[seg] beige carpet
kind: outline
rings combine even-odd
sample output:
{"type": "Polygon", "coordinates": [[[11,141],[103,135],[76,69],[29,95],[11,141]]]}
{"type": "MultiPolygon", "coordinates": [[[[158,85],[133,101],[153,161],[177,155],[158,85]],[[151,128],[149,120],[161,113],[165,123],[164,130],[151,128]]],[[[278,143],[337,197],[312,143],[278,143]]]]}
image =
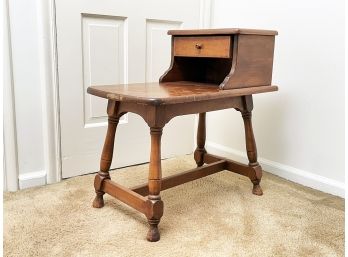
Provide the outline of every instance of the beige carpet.
{"type": "MultiPolygon", "coordinates": [[[[264,194],[261,198],[251,194],[252,184],[248,179],[224,170],[214,175],[161,192],[165,207],[164,214],[160,224],[161,240],[156,243],[150,243],[145,240],[148,226],[145,217],[111,197],[106,196],[106,206],[101,209],[92,209],[91,204],[94,197],[93,182],[93,174],[65,180],[56,184],[4,194],[4,256],[84,256],[173,256],[177,257],[230,256],[343,256],[344,252],[344,200],[339,198],[292,183],[265,172],[262,183],[264,194]]],[[[127,186],[135,185],[144,182],[147,176],[147,164],[123,169],[111,172],[113,179],[127,186]]],[[[186,156],[163,161],[163,174],[167,175],[194,167],[192,156],[186,156]]]]}

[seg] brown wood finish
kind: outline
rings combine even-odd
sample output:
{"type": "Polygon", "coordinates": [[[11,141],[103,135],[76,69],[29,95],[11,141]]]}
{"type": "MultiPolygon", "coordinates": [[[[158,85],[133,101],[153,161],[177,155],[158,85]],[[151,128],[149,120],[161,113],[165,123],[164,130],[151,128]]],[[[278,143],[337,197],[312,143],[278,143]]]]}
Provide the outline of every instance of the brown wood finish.
{"type": "MultiPolygon", "coordinates": [[[[217,160],[216,162],[197,168],[183,172],[178,174],[163,178],[162,180],[161,191],[192,181],[206,176],[211,175],[225,169],[227,164],[226,160],[217,160]]],[[[132,188],[133,191],[141,195],[146,196],[149,194],[148,184],[146,183],[132,188]]]]}
{"type": "Polygon", "coordinates": [[[243,108],[243,101],[242,97],[231,97],[227,98],[223,98],[214,100],[207,100],[196,102],[197,101],[183,103],[179,103],[164,105],[147,105],[139,104],[135,102],[122,102],[117,112],[121,115],[127,112],[131,112],[140,115],[150,127],[158,126],[163,127],[167,123],[174,117],[182,115],[192,114],[201,112],[205,112],[219,110],[230,108],[243,108]]]}
{"type": "Polygon", "coordinates": [[[151,215],[147,216],[150,227],[147,236],[148,241],[154,242],[159,240],[160,236],[158,226],[160,219],[163,214],[163,205],[160,194],[161,188],[162,173],[161,168],[161,145],[162,127],[151,127],[151,150],[149,167],[148,188],[149,193],[148,198],[154,205],[160,202],[161,209],[155,212],[151,215]]]}
{"type": "Polygon", "coordinates": [[[262,171],[261,167],[257,161],[257,151],[255,139],[253,132],[251,117],[252,117],[252,113],[253,105],[252,96],[247,96],[243,99],[245,99],[245,108],[242,110],[240,110],[244,122],[245,134],[245,138],[247,154],[249,162],[249,166],[253,168],[255,171],[254,177],[250,178],[253,184],[253,190],[252,192],[257,195],[261,195],[264,193],[263,192],[259,184],[260,184],[261,179],[262,175],[262,171]]]}
{"type": "Polygon", "coordinates": [[[219,29],[215,30],[203,30],[171,31],[167,33],[173,35],[172,44],[172,59],[170,67],[157,83],[146,83],[123,85],[92,86],[87,89],[88,93],[108,99],[108,127],[100,164],[100,170],[96,176],[94,183],[96,194],[92,207],[100,208],[104,206],[103,195],[107,193],[146,215],[149,225],[147,240],[154,242],[160,239],[158,225],[163,214],[163,202],[160,195],[161,191],[225,170],[249,177],[253,185],[252,193],[256,195],[262,195],[260,184],[263,170],[257,161],[257,152],[255,139],[252,126],[251,113],[253,109],[253,94],[269,92],[278,90],[277,86],[271,86],[274,38],[276,31],[241,29],[219,29]],[[129,189],[110,180],[109,171],[112,159],[115,134],[119,118],[127,112],[135,113],[141,116],[150,128],[151,148],[148,183],[129,189]],[[166,178],[162,178],[161,155],[161,139],[163,127],[175,116],[199,113],[199,119],[197,131],[197,147],[194,153],[194,158],[198,167],[166,178]],[[207,153],[205,148],[206,130],[206,112],[219,110],[233,108],[242,114],[244,124],[247,155],[249,161],[247,165],[207,153]],[[210,48],[212,58],[198,56],[190,57],[192,49],[180,49],[191,47],[194,42],[192,38],[198,36],[203,40],[214,40],[228,37],[231,53],[227,58],[215,58],[226,52],[224,42],[220,48],[210,48]],[[174,51],[174,39],[182,45],[174,51]],[[187,53],[184,57],[175,56],[176,52],[187,53]]]}
{"type": "Polygon", "coordinates": [[[203,36],[205,37],[199,36],[193,37],[174,37],[174,56],[199,57],[209,57],[226,58],[230,58],[231,40],[231,36],[203,36]]]}
{"type": "MultiPolygon", "coordinates": [[[[205,154],[204,155],[204,163],[210,164],[215,163],[220,161],[224,161],[225,163],[225,169],[244,176],[249,177],[251,181],[255,180],[258,172],[259,172],[259,166],[251,166],[240,163],[223,157],[213,155],[211,154],[207,153],[205,154]]],[[[263,194],[258,194],[258,192],[255,193],[253,189],[253,194],[257,195],[261,195],[263,194]]]]}
{"type": "Polygon", "coordinates": [[[119,120],[120,116],[114,115],[117,109],[118,103],[113,101],[109,101],[107,109],[108,117],[108,127],[104,145],[103,148],[102,155],[100,163],[100,170],[95,178],[94,184],[96,196],[93,202],[93,207],[100,208],[104,206],[103,196],[104,192],[102,189],[104,180],[110,179],[109,169],[111,165],[113,153],[114,145],[115,134],[116,130],[119,120]]]}
{"type": "MultiPolygon", "coordinates": [[[[237,29],[209,29],[207,30],[172,30],[167,33],[172,36],[172,57],[170,67],[160,79],[160,82],[185,81],[206,82],[218,84],[221,89],[231,89],[251,87],[267,86],[271,85],[275,35],[277,35],[277,31],[263,30],[237,29]],[[230,38],[229,51],[226,50],[227,43],[214,45],[221,48],[219,51],[206,51],[208,57],[218,57],[210,52],[216,52],[220,56],[225,58],[202,58],[203,48],[194,50],[195,44],[203,45],[205,44],[196,42],[208,42],[219,41],[223,37],[228,37],[228,34],[230,38]],[[177,48],[181,51],[178,58],[177,48]],[[189,58],[193,56],[201,58],[189,58]],[[180,42],[179,47],[177,42],[180,42]]],[[[212,48],[207,47],[208,50],[212,50],[212,48]]]]}
{"type": "Polygon", "coordinates": [[[205,112],[199,114],[199,118],[197,132],[197,147],[194,153],[194,158],[198,167],[202,166],[204,163],[204,155],[206,152],[205,146],[206,134],[206,114],[205,112]]]}
{"type": "Polygon", "coordinates": [[[170,30],[168,31],[168,35],[178,36],[182,36],[203,35],[222,35],[241,34],[246,34],[251,35],[255,34],[256,35],[278,35],[278,32],[273,30],[248,29],[242,28],[221,28],[217,29],[205,29],[185,30],[170,30]]]}
{"type": "Polygon", "coordinates": [[[248,87],[266,86],[271,84],[273,63],[274,44],[275,36],[246,35],[239,35],[234,38],[233,55],[237,58],[233,58],[231,70],[224,80],[220,85],[220,89],[228,89],[248,87]]]}
{"type": "Polygon", "coordinates": [[[166,104],[172,104],[192,102],[198,102],[206,100],[227,99],[225,98],[247,95],[270,92],[279,90],[277,86],[266,86],[243,88],[231,90],[219,90],[218,85],[185,81],[178,81],[176,82],[170,82],[160,83],[156,82],[152,83],[140,83],[124,85],[91,86],[87,90],[88,93],[100,97],[119,102],[135,102],[139,104],[161,105],[166,104]]]}
{"type": "Polygon", "coordinates": [[[102,187],[103,191],[132,207],[142,213],[145,214],[147,213],[147,198],[142,196],[123,186],[110,180],[105,180],[102,187]]]}

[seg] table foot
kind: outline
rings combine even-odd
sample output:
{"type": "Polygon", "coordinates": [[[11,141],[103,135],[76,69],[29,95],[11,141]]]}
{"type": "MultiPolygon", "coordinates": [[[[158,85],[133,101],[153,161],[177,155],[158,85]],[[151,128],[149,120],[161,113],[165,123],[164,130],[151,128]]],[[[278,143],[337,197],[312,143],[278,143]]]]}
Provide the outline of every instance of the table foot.
{"type": "Polygon", "coordinates": [[[147,234],[147,240],[151,242],[155,242],[160,240],[160,235],[158,227],[160,220],[148,220],[148,222],[150,226],[149,230],[147,234]]]}
{"type": "Polygon", "coordinates": [[[252,192],[254,195],[258,195],[259,196],[263,195],[263,192],[261,186],[258,184],[254,184],[253,187],[252,192]]]}
{"type": "Polygon", "coordinates": [[[250,179],[253,184],[252,194],[260,196],[263,195],[263,191],[260,185],[261,180],[262,176],[262,169],[260,165],[257,162],[255,163],[248,164],[251,165],[253,171],[251,174],[250,179]]]}
{"type": "Polygon", "coordinates": [[[199,149],[197,148],[194,152],[194,159],[197,165],[197,168],[202,166],[204,163],[204,154],[206,153],[205,149],[199,149]]]}
{"type": "Polygon", "coordinates": [[[96,192],[96,196],[93,202],[92,206],[95,208],[102,208],[104,206],[104,202],[103,197],[104,192],[96,192]]]}

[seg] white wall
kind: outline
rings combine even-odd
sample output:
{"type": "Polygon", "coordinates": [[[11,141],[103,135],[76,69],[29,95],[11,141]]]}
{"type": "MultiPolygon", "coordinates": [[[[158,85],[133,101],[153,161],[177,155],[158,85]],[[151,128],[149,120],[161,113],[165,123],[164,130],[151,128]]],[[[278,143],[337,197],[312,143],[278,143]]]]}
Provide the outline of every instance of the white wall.
{"type": "MultiPolygon", "coordinates": [[[[260,160],[266,170],[311,187],[337,195],[344,196],[344,49],[344,1],[312,0],[305,1],[297,0],[280,1],[276,0],[266,0],[262,1],[254,0],[216,0],[213,4],[212,27],[235,27],[273,29],[278,30],[279,34],[276,38],[273,84],[279,85],[279,92],[254,96],[254,103],[253,122],[260,160]]],[[[245,160],[244,150],[243,123],[239,113],[233,110],[213,112],[208,115],[207,137],[209,149],[213,151],[245,160]]]]}

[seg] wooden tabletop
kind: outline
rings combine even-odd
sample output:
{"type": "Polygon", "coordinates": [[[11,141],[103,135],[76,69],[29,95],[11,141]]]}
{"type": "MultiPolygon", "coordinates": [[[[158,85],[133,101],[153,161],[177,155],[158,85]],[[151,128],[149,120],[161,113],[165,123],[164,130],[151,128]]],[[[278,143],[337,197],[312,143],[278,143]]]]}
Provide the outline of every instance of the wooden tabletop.
{"type": "Polygon", "coordinates": [[[179,81],[181,82],[171,82],[161,83],[157,82],[116,85],[94,86],[89,87],[86,91],[90,94],[104,98],[119,101],[129,101],[156,105],[161,104],[169,104],[191,102],[234,97],[236,96],[249,95],[259,93],[269,92],[278,90],[278,86],[263,86],[244,88],[239,89],[219,90],[218,85],[202,83],[179,81]]]}
{"type": "Polygon", "coordinates": [[[259,35],[278,35],[278,32],[274,30],[266,30],[254,29],[234,28],[221,28],[219,29],[198,29],[192,30],[188,29],[178,30],[170,30],[168,31],[168,35],[182,36],[193,35],[225,35],[238,34],[259,35]]]}

